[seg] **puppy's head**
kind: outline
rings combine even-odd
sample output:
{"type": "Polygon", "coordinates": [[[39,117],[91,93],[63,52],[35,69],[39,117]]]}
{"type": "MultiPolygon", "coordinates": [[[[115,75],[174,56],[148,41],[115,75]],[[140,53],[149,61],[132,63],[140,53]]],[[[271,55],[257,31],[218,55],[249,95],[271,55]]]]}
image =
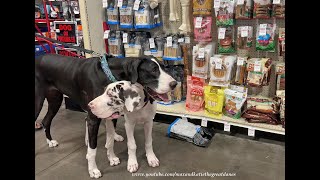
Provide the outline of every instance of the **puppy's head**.
{"type": "Polygon", "coordinates": [[[109,84],[108,86],[107,86],[104,93],[96,98],[90,102],[89,102],[88,106],[93,114],[97,116],[98,118],[115,119],[119,118],[123,113],[125,108],[127,111],[132,112],[137,105],[140,103],[141,97],[138,92],[139,90],[136,85],[134,86],[128,81],[120,81],[109,84]]]}

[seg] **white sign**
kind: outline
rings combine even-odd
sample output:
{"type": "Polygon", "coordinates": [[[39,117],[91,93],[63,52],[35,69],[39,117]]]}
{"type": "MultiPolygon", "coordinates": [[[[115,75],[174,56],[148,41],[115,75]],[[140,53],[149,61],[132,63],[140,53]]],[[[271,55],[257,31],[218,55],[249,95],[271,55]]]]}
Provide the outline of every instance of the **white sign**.
{"type": "Polygon", "coordinates": [[[195,28],[201,28],[202,21],[202,17],[196,17],[195,28]]]}
{"type": "Polygon", "coordinates": [[[123,43],[128,43],[127,36],[128,38],[128,33],[123,33],[123,43]]]}
{"type": "Polygon", "coordinates": [[[110,30],[106,30],[104,33],[104,39],[108,39],[110,30]]]}
{"type": "Polygon", "coordinates": [[[179,43],[183,43],[184,42],[184,38],[179,38],[178,41],[179,43]]]}
{"type": "Polygon", "coordinates": [[[281,3],[280,0],[273,0],[273,4],[280,4],[281,3]]]}
{"type": "Polygon", "coordinates": [[[122,7],[123,1],[124,0],[118,0],[118,4],[117,7],[122,7]]]}
{"type": "Polygon", "coordinates": [[[215,62],[216,63],[215,68],[218,69],[222,69],[222,59],[221,58],[217,58],[215,62]]]}
{"type": "Polygon", "coordinates": [[[167,47],[172,47],[172,37],[170,36],[166,38],[167,42],[167,47]]]}
{"type": "Polygon", "coordinates": [[[185,37],[185,43],[189,44],[190,42],[190,37],[185,37]]]}
{"type": "Polygon", "coordinates": [[[255,129],[251,127],[249,128],[248,129],[248,136],[250,136],[254,137],[255,135],[255,129]]]}
{"type": "Polygon", "coordinates": [[[244,63],[244,58],[242,57],[237,57],[237,64],[238,66],[242,66],[244,63]]]}
{"type": "Polygon", "coordinates": [[[220,6],[220,0],[214,0],[214,8],[219,8],[220,6]]]}
{"type": "Polygon", "coordinates": [[[256,72],[260,72],[261,70],[261,61],[255,61],[254,66],[254,71],[256,72]]]}
{"type": "Polygon", "coordinates": [[[242,26],[241,29],[241,37],[248,37],[248,26],[242,26]]]}
{"type": "Polygon", "coordinates": [[[155,48],[155,45],[154,38],[149,38],[150,49],[151,48],[155,48]]]}
{"type": "Polygon", "coordinates": [[[201,124],[201,126],[206,127],[207,127],[207,119],[203,118],[205,119],[202,119],[201,124]]]}
{"type": "Polygon", "coordinates": [[[135,0],[133,8],[133,10],[138,10],[139,8],[140,2],[142,1],[138,0],[135,0]]]}
{"type": "Polygon", "coordinates": [[[224,131],[230,132],[230,124],[228,123],[224,123],[224,131]]]}
{"type": "Polygon", "coordinates": [[[244,0],[237,0],[237,5],[243,5],[244,4],[244,0]]]}
{"type": "Polygon", "coordinates": [[[204,58],[204,54],[205,50],[204,48],[199,48],[198,58],[199,57],[200,58],[204,58]]]}
{"type": "Polygon", "coordinates": [[[226,28],[219,28],[218,37],[218,39],[225,39],[225,36],[226,28]]]}
{"type": "Polygon", "coordinates": [[[259,35],[262,36],[266,35],[267,24],[260,24],[259,31],[259,35]]]}
{"type": "Polygon", "coordinates": [[[102,0],[103,6],[103,8],[107,8],[108,4],[107,0],[102,0]]]}

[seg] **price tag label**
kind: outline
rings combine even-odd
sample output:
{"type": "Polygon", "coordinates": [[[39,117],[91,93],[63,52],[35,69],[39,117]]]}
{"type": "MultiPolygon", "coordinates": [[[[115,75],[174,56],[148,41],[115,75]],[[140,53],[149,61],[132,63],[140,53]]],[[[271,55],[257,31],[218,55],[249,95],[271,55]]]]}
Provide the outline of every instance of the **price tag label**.
{"type": "Polygon", "coordinates": [[[200,17],[196,17],[195,28],[201,28],[202,20],[204,18],[200,17]]]}
{"type": "Polygon", "coordinates": [[[166,38],[167,42],[167,47],[172,47],[172,37],[170,36],[166,38]]]}
{"type": "Polygon", "coordinates": [[[178,41],[179,43],[183,43],[184,42],[184,38],[179,38],[178,41]]]}
{"type": "Polygon", "coordinates": [[[201,122],[201,126],[206,127],[207,127],[207,119],[205,118],[203,118],[201,122]]]}
{"type": "Polygon", "coordinates": [[[204,58],[204,54],[205,50],[204,48],[199,48],[198,58],[199,57],[200,58],[204,58]]]}
{"type": "Polygon", "coordinates": [[[219,8],[220,6],[220,0],[214,0],[214,8],[219,8]]]}
{"type": "Polygon", "coordinates": [[[215,66],[216,69],[222,69],[222,59],[221,58],[217,58],[215,62],[216,65],[215,66]]]}
{"type": "Polygon", "coordinates": [[[107,0],[102,0],[103,6],[103,8],[107,8],[108,4],[107,0]]]}
{"type": "Polygon", "coordinates": [[[248,129],[248,136],[254,137],[255,135],[255,129],[251,127],[249,128],[248,129]]]}
{"type": "Polygon", "coordinates": [[[242,26],[241,29],[241,37],[248,37],[248,26],[242,26]]]}
{"type": "Polygon", "coordinates": [[[138,10],[139,8],[140,2],[142,1],[138,0],[135,0],[133,8],[133,10],[138,10]]]}
{"type": "Polygon", "coordinates": [[[260,72],[261,70],[261,61],[255,61],[254,66],[254,71],[256,72],[260,72]]]}
{"type": "Polygon", "coordinates": [[[237,60],[237,65],[242,66],[244,63],[244,58],[242,57],[238,57],[237,60]]]}
{"type": "Polygon", "coordinates": [[[279,0],[273,0],[273,4],[280,4],[282,2],[279,0]]]}
{"type": "Polygon", "coordinates": [[[102,38],[107,39],[108,39],[110,30],[106,30],[104,33],[104,37],[102,38]]]}
{"type": "Polygon", "coordinates": [[[266,35],[267,24],[260,24],[259,31],[259,35],[261,36],[266,35]]]}
{"type": "Polygon", "coordinates": [[[184,41],[185,39],[185,43],[190,44],[190,37],[185,37],[184,41]]]}
{"type": "Polygon", "coordinates": [[[226,28],[219,28],[218,33],[218,39],[225,39],[225,34],[226,28]]]}
{"type": "Polygon", "coordinates": [[[123,1],[124,0],[118,0],[117,8],[118,7],[122,7],[123,1]]]}
{"type": "Polygon", "coordinates": [[[224,131],[230,132],[230,124],[228,123],[224,123],[224,131]]]}
{"type": "Polygon", "coordinates": [[[56,34],[57,33],[60,33],[60,29],[55,29],[56,34]]]}
{"type": "Polygon", "coordinates": [[[243,5],[244,4],[244,0],[237,0],[237,5],[243,5]]]}
{"type": "Polygon", "coordinates": [[[128,33],[123,33],[123,43],[128,43],[128,39],[127,36],[128,38],[128,33]]]}
{"type": "Polygon", "coordinates": [[[151,48],[155,48],[155,45],[154,38],[149,38],[150,49],[151,48]]]}

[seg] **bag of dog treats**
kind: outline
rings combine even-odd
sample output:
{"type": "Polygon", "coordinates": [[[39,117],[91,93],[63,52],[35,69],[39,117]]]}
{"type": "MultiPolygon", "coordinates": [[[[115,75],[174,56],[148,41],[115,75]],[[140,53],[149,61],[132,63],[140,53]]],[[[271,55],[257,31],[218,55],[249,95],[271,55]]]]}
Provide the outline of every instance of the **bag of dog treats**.
{"type": "MultiPolygon", "coordinates": [[[[126,57],[138,57],[142,55],[142,44],[143,39],[142,32],[129,32],[128,35],[128,43],[126,44],[124,44],[125,54],[126,57]]],[[[145,40],[144,41],[145,43],[145,40]]]]}
{"type": "Polygon", "coordinates": [[[237,58],[236,69],[236,73],[234,81],[235,84],[240,85],[244,85],[245,83],[246,78],[247,74],[246,68],[247,64],[247,61],[248,57],[242,57],[238,56],[237,58]]]}
{"type": "Polygon", "coordinates": [[[148,55],[149,56],[151,55],[158,58],[158,59],[162,59],[163,55],[164,44],[163,39],[162,37],[155,37],[153,38],[148,38],[148,39],[143,45],[144,55],[148,55]]]}
{"type": "MultiPolygon", "coordinates": [[[[240,87],[244,90],[240,91],[234,90],[232,88],[230,89],[225,89],[224,94],[225,92],[225,106],[223,111],[224,115],[237,119],[239,119],[241,116],[241,110],[246,100],[247,96],[247,88],[243,87],[240,87]]],[[[239,89],[238,87],[237,89],[239,89]]]]}
{"type": "Polygon", "coordinates": [[[271,5],[271,0],[253,0],[254,2],[253,18],[267,19],[270,18],[271,14],[272,4],[271,5]]]}
{"type": "Polygon", "coordinates": [[[112,25],[114,25],[119,24],[118,15],[118,13],[117,0],[109,0],[108,2],[108,6],[106,11],[107,13],[107,24],[112,25]]]}
{"type": "Polygon", "coordinates": [[[281,56],[285,56],[285,28],[279,28],[279,32],[278,43],[278,55],[281,56]]]}
{"type": "Polygon", "coordinates": [[[133,8],[134,0],[124,0],[123,3],[122,7],[119,8],[120,20],[120,28],[133,28],[133,8]]]}
{"type": "Polygon", "coordinates": [[[237,48],[240,49],[250,49],[248,48],[252,47],[253,39],[253,30],[252,26],[240,26],[238,27],[237,36],[237,48]]]}
{"type": "Polygon", "coordinates": [[[182,60],[182,55],[181,48],[178,42],[178,37],[176,36],[170,36],[166,37],[166,42],[164,44],[164,53],[163,60],[174,61],[182,61],[178,64],[183,64],[182,60]]]}
{"type": "Polygon", "coordinates": [[[188,76],[187,79],[187,91],[186,106],[186,110],[188,111],[192,111],[194,112],[203,110],[204,100],[204,79],[199,78],[191,76],[188,76]]]}
{"type": "Polygon", "coordinates": [[[276,64],[276,85],[277,83],[276,88],[278,90],[285,90],[285,63],[283,62],[276,64]]]}
{"type": "Polygon", "coordinates": [[[158,7],[152,10],[149,5],[149,2],[147,1],[141,1],[141,2],[137,11],[134,12],[134,16],[135,26],[133,26],[137,29],[151,29],[157,26],[158,25],[156,24],[161,25],[156,22],[160,21],[160,17],[159,14],[157,14],[155,16],[155,11],[158,13],[159,13],[158,7]]]}
{"type": "Polygon", "coordinates": [[[108,40],[108,46],[109,54],[113,56],[121,58],[122,57],[124,57],[124,53],[122,43],[121,36],[121,32],[119,31],[111,30],[109,34],[110,34],[108,40]]]}
{"type": "Polygon", "coordinates": [[[272,17],[279,18],[284,18],[285,16],[285,0],[281,0],[277,1],[273,1],[272,10],[272,17]]]}
{"type": "Polygon", "coordinates": [[[224,54],[234,53],[235,51],[234,42],[234,38],[233,31],[232,27],[228,26],[229,27],[219,27],[218,30],[218,53],[222,53],[220,54],[226,53],[224,54]]]}
{"type": "Polygon", "coordinates": [[[216,18],[216,25],[219,26],[230,26],[234,25],[234,14],[235,0],[220,0],[220,3],[214,5],[216,18]]]}
{"type": "Polygon", "coordinates": [[[248,73],[246,81],[247,85],[254,87],[258,87],[265,86],[269,85],[271,68],[272,63],[271,59],[267,58],[252,58],[248,60],[247,67],[247,71],[248,73]]]}
{"type": "Polygon", "coordinates": [[[283,128],[285,128],[285,90],[278,90],[276,91],[276,95],[279,99],[279,103],[278,101],[279,105],[280,109],[279,108],[280,112],[280,118],[283,128]]]}
{"type": "Polygon", "coordinates": [[[230,85],[231,77],[231,73],[234,67],[234,65],[236,61],[236,56],[235,56],[215,55],[214,56],[210,58],[210,78],[209,85],[214,86],[226,87],[230,85]]]}
{"type": "Polygon", "coordinates": [[[238,19],[252,19],[253,13],[253,5],[252,0],[236,0],[236,9],[235,18],[238,19]]]}
{"type": "Polygon", "coordinates": [[[193,57],[192,76],[198,77],[200,78],[207,79],[208,75],[208,66],[211,55],[212,57],[213,44],[208,44],[204,46],[203,46],[199,44],[195,46],[193,46],[193,54],[192,52],[193,57]]]}
{"type": "Polygon", "coordinates": [[[261,24],[257,27],[256,38],[256,50],[266,51],[271,52],[275,52],[275,43],[274,38],[276,26],[276,24],[261,24]]]}
{"type": "Polygon", "coordinates": [[[196,26],[194,27],[194,31],[195,39],[194,40],[198,42],[208,42],[212,41],[211,29],[212,25],[212,17],[210,16],[206,16],[208,17],[194,17],[194,24],[198,23],[197,22],[197,19],[202,19],[200,26],[196,26]]]}
{"type": "Polygon", "coordinates": [[[211,86],[205,86],[205,115],[214,118],[221,118],[222,116],[223,107],[224,101],[224,88],[211,86]]]}
{"type": "Polygon", "coordinates": [[[193,0],[193,14],[196,15],[211,15],[212,10],[213,0],[193,0]]]}

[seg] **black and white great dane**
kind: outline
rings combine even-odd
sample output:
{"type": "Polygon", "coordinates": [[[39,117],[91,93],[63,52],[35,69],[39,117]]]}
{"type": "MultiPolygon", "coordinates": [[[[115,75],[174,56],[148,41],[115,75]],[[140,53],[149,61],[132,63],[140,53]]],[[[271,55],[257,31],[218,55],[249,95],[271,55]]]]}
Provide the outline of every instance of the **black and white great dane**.
{"type": "MultiPolygon", "coordinates": [[[[95,57],[82,59],[54,54],[46,54],[35,59],[35,120],[36,120],[42,108],[45,99],[47,99],[48,105],[48,110],[42,122],[49,147],[53,147],[58,145],[57,141],[53,139],[50,132],[50,128],[52,120],[58,111],[62,103],[64,94],[79,104],[88,114],[86,121],[88,132],[88,141],[89,143],[86,157],[88,161],[88,169],[90,177],[94,178],[98,178],[102,176],[96,164],[97,138],[98,131],[101,119],[92,113],[88,105],[92,100],[104,93],[104,89],[108,84],[112,83],[103,71],[99,57],[95,57]]],[[[134,83],[139,83],[144,86],[147,92],[155,99],[159,98],[165,101],[167,100],[166,93],[172,90],[176,87],[177,83],[169,74],[165,72],[162,64],[153,57],[149,56],[145,56],[136,58],[116,58],[112,56],[107,56],[106,58],[112,73],[117,80],[125,80],[134,83]]],[[[109,115],[107,119],[117,119],[120,115],[119,111],[109,115]]],[[[114,101],[115,104],[120,104],[121,102],[114,101]]]]}

